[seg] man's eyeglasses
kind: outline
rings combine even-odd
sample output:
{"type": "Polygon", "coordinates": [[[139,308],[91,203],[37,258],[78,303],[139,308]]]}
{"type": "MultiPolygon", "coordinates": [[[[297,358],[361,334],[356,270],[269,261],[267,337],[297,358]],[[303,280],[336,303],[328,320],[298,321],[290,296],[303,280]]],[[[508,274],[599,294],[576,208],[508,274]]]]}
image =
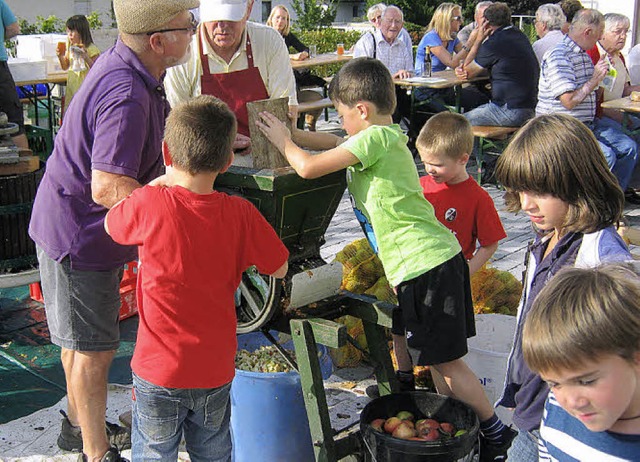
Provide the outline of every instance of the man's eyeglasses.
{"type": "Polygon", "coordinates": [[[454,21],[458,21],[463,22],[464,18],[461,16],[453,16],[452,19],[454,21]]]}
{"type": "Polygon", "coordinates": [[[148,32],[147,31],[146,35],[150,36],[156,33],[162,33],[178,31],[187,31],[192,34],[196,32],[198,24],[198,22],[192,13],[190,13],[190,26],[181,28],[172,28],[164,29],[148,32]]]}

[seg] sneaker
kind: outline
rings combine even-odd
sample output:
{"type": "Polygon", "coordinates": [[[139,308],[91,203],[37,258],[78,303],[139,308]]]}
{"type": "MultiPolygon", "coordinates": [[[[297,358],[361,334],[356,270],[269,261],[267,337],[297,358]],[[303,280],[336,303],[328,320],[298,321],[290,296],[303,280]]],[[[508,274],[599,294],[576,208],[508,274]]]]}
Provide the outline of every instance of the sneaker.
{"type": "Polygon", "coordinates": [[[79,426],[73,426],[69,420],[67,415],[63,410],[59,410],[63,417],[61,431],[57,439],[57,444],[60,449],[68,451],[82,452],[82,441],[81,430],[79,426]]]}
{"type": "Polygon", "coordinates": [[[130,410],[119,415],[119,420],[122,425],[127,428],[131,428],[132,424],[132,411],[130,410]]]}
{"type": "MultiPolygon", "coordinates": [[[[117,448],[111,447],[103,456],[101,459],[101,462],[130,462],[121,456],[117,448]]],[[[87,460],[86,456],[83,454],[83,462],[87,460]]]]}
{"type": "MultiPolygon", "coordinates": [[[[412,374],[396,371],[396,376],[398,379],[400,388],[400,392],[415,391],[415,378],[412,374]],[[410,374],[410,378],[408,377],[410,374]]],[[[374,399],[379,398],[380,395],[377,383],[366,387],[365,393],[369,398],[374,399]]]]}
{"type": "Polygon", "coordinates": [[[498,445],[492,444],[480,436],[480,441],[479,462],[488,462],[507,461],[507,452],[518,432],[509,427],[506,427],[505,436],[505,441],[501,444],[498,445]]]}
{"type": "MultiPolygon", "coordinates": [[[[82,436],[80,426],[73,426],[69,420],[67,415],[64,411],[60,410],[60,412],[63,416],[61,432],[58,437],[57,444],[60,449],[67,451],[73,451],[78,452],[82,451],[82,436]]],[[[131,445],[131,437],[130,430],[113,423],[105,422],[106,430],[109,441],[111,445],[120,450],[130,449],[131,445]]]]}
{"type": "Polygon", "coordinates": [[[632,205],[640,205],[640,194],[632,188],[627,188],[624,193],[625,197],[625,202],[632,205]]]}

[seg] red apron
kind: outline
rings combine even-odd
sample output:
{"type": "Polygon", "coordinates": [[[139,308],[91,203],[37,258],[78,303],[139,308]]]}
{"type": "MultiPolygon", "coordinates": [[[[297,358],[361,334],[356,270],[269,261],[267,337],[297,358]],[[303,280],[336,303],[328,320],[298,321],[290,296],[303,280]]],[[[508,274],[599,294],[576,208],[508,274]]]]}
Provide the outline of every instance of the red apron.
{"type": "MultiPolygon", "coordinates": [[[[201,93],[214,96],[225,102],[236,116],[238,125],[238,132],[249,137],[248,115],[245,103],[270,98],[258,68],[254,66],[250,38],[247,30],[246,49],[248,64],[247,69],[227,73],[211,74],[209,68],[208,56],[203,53],[201,39],[197,40],[202,67],[201,86],[201,93]]],[[[202,37],[201,31],[198,37],[202,37]]]]}

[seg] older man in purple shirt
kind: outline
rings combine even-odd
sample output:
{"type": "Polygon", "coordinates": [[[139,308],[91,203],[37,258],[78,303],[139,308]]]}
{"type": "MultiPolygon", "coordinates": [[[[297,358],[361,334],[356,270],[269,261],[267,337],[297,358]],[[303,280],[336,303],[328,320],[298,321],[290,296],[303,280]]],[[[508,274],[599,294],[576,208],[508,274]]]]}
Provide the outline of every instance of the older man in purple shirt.
{"type": "Polygon", "coordinates": [[[162,172],[161,144],[166,116],[169,110],[162,82],[166,69],[186,60],[195,28],[188,9],[199,6],[199,0],[114,0],[114,7],[120,35],[116,44],[98,59],[70,105],[35,200],[29,234],[37,244],[45,306],[52,342],[62,348],[61,354],[67,382],[68,410],[57,445],[66,450],[83,450],[86,461],[120,461],[119,450],[130,444],[128,434],[113,424],[105,425],[108,369],[119,343],[118,315],[120,306],[119,287],[123,264],[136,258],[136,248],[117,245],[105,232],[103,223],[107,210],[135,189],[159,176],[162,172]]]}

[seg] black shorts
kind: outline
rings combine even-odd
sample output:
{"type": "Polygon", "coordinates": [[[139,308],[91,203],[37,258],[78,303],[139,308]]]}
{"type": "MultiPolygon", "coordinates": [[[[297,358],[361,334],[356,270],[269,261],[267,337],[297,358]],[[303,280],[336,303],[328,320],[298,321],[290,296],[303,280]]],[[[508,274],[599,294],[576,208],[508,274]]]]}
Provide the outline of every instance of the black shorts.
{"type": "Polygon", "coordinates": [[[393,313],[393,325],[392,332],[397,335],[406,335],[410,353],[415,365],[431,365],[444,363],[463,357],[467,352],[467,338],[475,336],[475,326],[468,265],[462,253],[412,280],[401,283],[398,287],[398,306],[393,313]]]}
{"type": "Polygon", "coordinates": [[[19,132],[11,136],[24,133],[24,119],[22,105],[19,100],[16,89],[16,86],[6,61],[0,61],[0,112],[6,112],[9,122],[16,123],[19,127],[19,132]]]}

